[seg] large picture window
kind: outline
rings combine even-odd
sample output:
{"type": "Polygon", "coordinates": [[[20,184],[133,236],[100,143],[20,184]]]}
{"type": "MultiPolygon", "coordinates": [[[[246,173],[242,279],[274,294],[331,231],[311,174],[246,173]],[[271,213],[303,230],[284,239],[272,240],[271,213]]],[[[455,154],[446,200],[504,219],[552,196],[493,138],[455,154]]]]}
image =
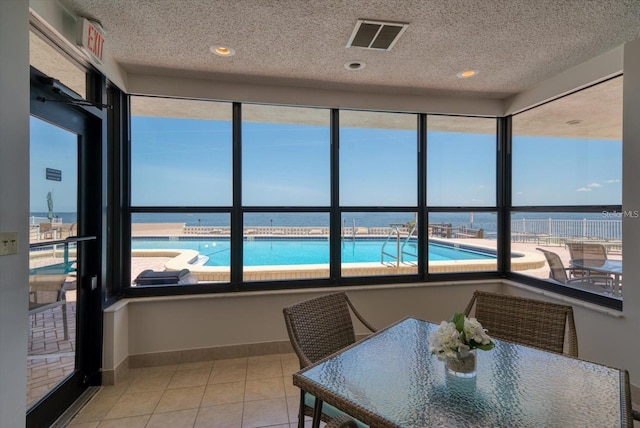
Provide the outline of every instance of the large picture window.
{"type": "Polygon", "coordinates": [[[514,116],[512,124],[512,205],[510,224],[512,248],[535,247],[536,251],[545,256],[545,264],[539,268],[519,273],[548,282],[554,286],[573,289],[579,292],[616,299],[622,299],[622,216],[631,214],[621,211],[622,193],[622,75],[514,116]]]}
{"type": "Polygon", "coordinates": [[[210,291],[373,283],[513,276],[580,297],[582,292],[618,301],[622,296],[621,189],[621,77],[504,119],[247,104],[140,97],[131,97],[130,193],[131,245],[130,291],[152,288],[191,290],[193,285],[210,291]],[[602,247],[605,262],[595,267],[592,253],[570,254],[581,243],[602,247]],[[137,280],[143,271],[188,273],[152,283],[137,280]],[[567,278],[554,278],[556,265],[549,252],[558,254],[567,278]]]}

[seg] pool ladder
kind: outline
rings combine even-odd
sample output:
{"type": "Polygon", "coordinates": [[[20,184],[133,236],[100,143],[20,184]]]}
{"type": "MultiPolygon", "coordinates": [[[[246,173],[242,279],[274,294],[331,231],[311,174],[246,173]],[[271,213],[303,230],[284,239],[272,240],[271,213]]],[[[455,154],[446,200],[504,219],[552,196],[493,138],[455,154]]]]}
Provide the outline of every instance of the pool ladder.
{"type": "MultiPolygon", "coordinates": [[[[400,228],[405,229],[407,225],[401,223],[397,224],[393,222],[390,226],[389,234],[382,246],[381,253],[381,263],[386,265],[399,267],[400,263],[404,263],[404,255],[415,257],[417,260],[417,255],[404,249],[417,230],[417,224],[413,224],[406,238],[402,239],[400,228]],[[385,251],[388,244],[394,242],[396,245],[396,252],[395,254],[385,251]],[[390,261],[385,261],[385,256],[391,259],[390,261]]],[[[415,264],[412,262],[408,262],[406,263],[415,264]]]]}

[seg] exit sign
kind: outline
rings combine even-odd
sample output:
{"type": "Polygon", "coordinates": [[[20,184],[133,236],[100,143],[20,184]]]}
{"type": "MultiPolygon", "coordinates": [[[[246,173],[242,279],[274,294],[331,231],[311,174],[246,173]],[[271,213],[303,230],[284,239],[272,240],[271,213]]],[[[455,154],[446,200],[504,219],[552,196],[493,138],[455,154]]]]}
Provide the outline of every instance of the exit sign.
{"type": "Polygon", "coordinates": [[[88,56],[99,64],[102,64],[103,60],[105,37],[105,33],[101,26],[97,23],[84,18],[82,18],[80,22],[81,27],[79,33],[79,38],[77,42],[88,56]]]}

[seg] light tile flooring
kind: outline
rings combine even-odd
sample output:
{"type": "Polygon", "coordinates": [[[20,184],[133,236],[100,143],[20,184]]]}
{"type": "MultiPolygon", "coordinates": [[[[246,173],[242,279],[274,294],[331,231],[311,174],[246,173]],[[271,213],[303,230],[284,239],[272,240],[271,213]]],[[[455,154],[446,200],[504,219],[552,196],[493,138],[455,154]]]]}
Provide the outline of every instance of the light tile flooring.
{"type": "MultiPolygon", "coordinates": [[[[295,354],[279,354],[275,355],[202,362],[151,368],[131,369],[127,378],[114,386],[104,386],[71,421],[68,427],[79,428],[235,428],[263,427],[280,428],[297,428],[297,416],[299,401],[299,391],[292,383],[292,374],[298,370],[298,361],[295,354]]],[[[310,418],[306,418],[306,428],[311,426],[310,418]]],[[[640,423],[636,422],[635,427],[639,427],[640,423]]]]}
{"type": "Polygon", "coordinates": [[[187,427],[192,428],[241,428],[260,427],[287,428],[296,427],[299,402],[299,389],[292,384],[292,374],[299,370],[299,363],[294,353],[184,364],[149,368],[131,369],[126,379],[113,386],[104,386],[67,425],[74,428],[106,428],[110,427],[127,428],[187,427]]]}

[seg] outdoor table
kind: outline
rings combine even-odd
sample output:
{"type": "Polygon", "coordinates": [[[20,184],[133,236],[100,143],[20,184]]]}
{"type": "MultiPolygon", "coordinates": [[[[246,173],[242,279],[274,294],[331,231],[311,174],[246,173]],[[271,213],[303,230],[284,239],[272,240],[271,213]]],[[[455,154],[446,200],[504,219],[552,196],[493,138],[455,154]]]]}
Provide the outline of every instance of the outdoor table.
{"type": "Polygon", "coordinates": [[[590,272],[594,272],[614,276],[614,293],[619,296],[622,294],[621,286],[622,266],[622,260],[606,259],[607,260],[573,259],[569,262],[571,267],[573,267],[590,272]]]}
{"type": "Polygon", "coordinates": [[[492,427],[555,426],[633,427],[628,371],[609,367],[504,341],[494,340],[496,346],[491,351],[477,351],[477,376],[469,379],[459,378],[446,372],[443,362],[429,352],[428,338],[438,325],[413,318],[406,318],[325,359],[294,374],[292,383],[317,398],[313,426],[319,426],[319,402],[325,402],[372,427],[488,426],[492,427]]]}

